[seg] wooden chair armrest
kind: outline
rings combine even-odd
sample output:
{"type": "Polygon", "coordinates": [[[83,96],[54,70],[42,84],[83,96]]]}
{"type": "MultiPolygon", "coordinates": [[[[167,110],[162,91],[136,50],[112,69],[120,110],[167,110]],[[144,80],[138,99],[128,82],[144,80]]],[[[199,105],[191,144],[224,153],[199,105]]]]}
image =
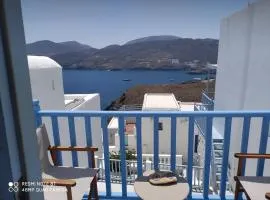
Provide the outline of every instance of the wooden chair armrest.
{"type": "Polygon", "coordinates": [[[264,154],[248,153],[236,153],[233,155],[237,158],[245,158],[258,159],[262,158],[263,159],[270,159],[270,154],[264,154]]]}
{"type": "Polygon", "coordinates": [[[42,182],[45,185],[59,186],[70,187],[74,187],[76,185],[76,181],[69,179],[43,179],[42,182]]]}
{"type": "Polygon", "coordinates": [[[96,147],[86,147],[72,146],[74,147],[68,146],[51,146],[47,148],[49,149],[47,150],[54,151],[84,151],[93,152],[98,151],[98,148],[96,147]]]}
{"type": "Polygon", "coordinates": [[[95,161],[94,152],[99,150],[98,149],[97,147],[87,147],[71,146],[49,146],[48,149],[50,151],[54,165],[55,165],[59,164],[57,162],[57,151],[82,151],[91,152],[90,154],[92,161],[92,166],[90,167],[95,168],[95,161]]]}
{"type": "Polygon", "coordinates": [[[270,192],[265,194],[265,198],[270,200],[270,192]]]}

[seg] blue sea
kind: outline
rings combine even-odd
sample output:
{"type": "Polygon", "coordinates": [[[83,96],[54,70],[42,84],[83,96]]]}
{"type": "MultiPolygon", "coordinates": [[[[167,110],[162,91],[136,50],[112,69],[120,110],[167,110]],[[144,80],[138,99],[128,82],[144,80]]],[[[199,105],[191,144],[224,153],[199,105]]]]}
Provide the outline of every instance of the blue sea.
{"type": "Polygon", "coordinates": [[[127,89],[140,84],[157,84],[180,83],[186,81],[192,80],[195,78],[200,78],[204,79],[207,75],[194,75],[188,74],[184,71],[176,70],[126,70],[116,71],[94,70],[77,70],[63,70],[64,91],[68,94],[71,93],[100,93],[101,99],[101,104],[102,110],[109,106],[111,102],[121,96],[127,89]]]}

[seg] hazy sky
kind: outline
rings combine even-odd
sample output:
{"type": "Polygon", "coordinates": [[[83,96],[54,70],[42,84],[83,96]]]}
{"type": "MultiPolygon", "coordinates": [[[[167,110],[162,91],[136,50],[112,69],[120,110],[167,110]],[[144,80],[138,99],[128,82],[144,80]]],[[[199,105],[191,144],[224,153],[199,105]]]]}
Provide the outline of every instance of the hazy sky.
{"type": "Polygon", "coordinates": [[[123,44],[129,40],[152,35],[174,35],[182,37],[199,38],[219,38],[219,28],[220,20],[236,11],[246,7],[248,3],[255,0],[22,0],[22,5],[25,31],[27,43],[39,40],[51,40],[57,42],[73,40],[99,48],[113,44],[123,44]]]}

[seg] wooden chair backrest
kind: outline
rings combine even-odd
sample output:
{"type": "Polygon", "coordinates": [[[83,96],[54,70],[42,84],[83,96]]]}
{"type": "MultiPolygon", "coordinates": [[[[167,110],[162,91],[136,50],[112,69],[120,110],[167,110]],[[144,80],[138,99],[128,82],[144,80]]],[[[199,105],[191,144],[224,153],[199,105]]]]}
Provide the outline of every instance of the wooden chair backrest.
{"type": "Polygon", "coordinates": [[[37,139],[39,147],[39,158],[41,162],[41,167],[43,172],[44,171],[50,167],[51,167],[51,164],[48,157],[48,148],[50,145],[50,144],[46,128],[44,124],[43,124],[38,128],[36,129],[37,139]]]}

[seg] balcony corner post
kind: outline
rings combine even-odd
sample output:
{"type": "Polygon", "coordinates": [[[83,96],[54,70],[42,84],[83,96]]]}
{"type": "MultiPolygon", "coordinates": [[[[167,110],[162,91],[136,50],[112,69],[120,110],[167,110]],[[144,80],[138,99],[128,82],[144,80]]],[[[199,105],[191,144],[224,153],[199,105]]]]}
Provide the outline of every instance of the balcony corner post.
{"type": "Polygon", "coordinates": [[[36,128],[40,126],[41,126],[42,122],[42,121],[41,117],[39,113],[40,109],[40,105],[38,100],[34,100],[33,103],[33,107],[35,119],[36,128]]]}

